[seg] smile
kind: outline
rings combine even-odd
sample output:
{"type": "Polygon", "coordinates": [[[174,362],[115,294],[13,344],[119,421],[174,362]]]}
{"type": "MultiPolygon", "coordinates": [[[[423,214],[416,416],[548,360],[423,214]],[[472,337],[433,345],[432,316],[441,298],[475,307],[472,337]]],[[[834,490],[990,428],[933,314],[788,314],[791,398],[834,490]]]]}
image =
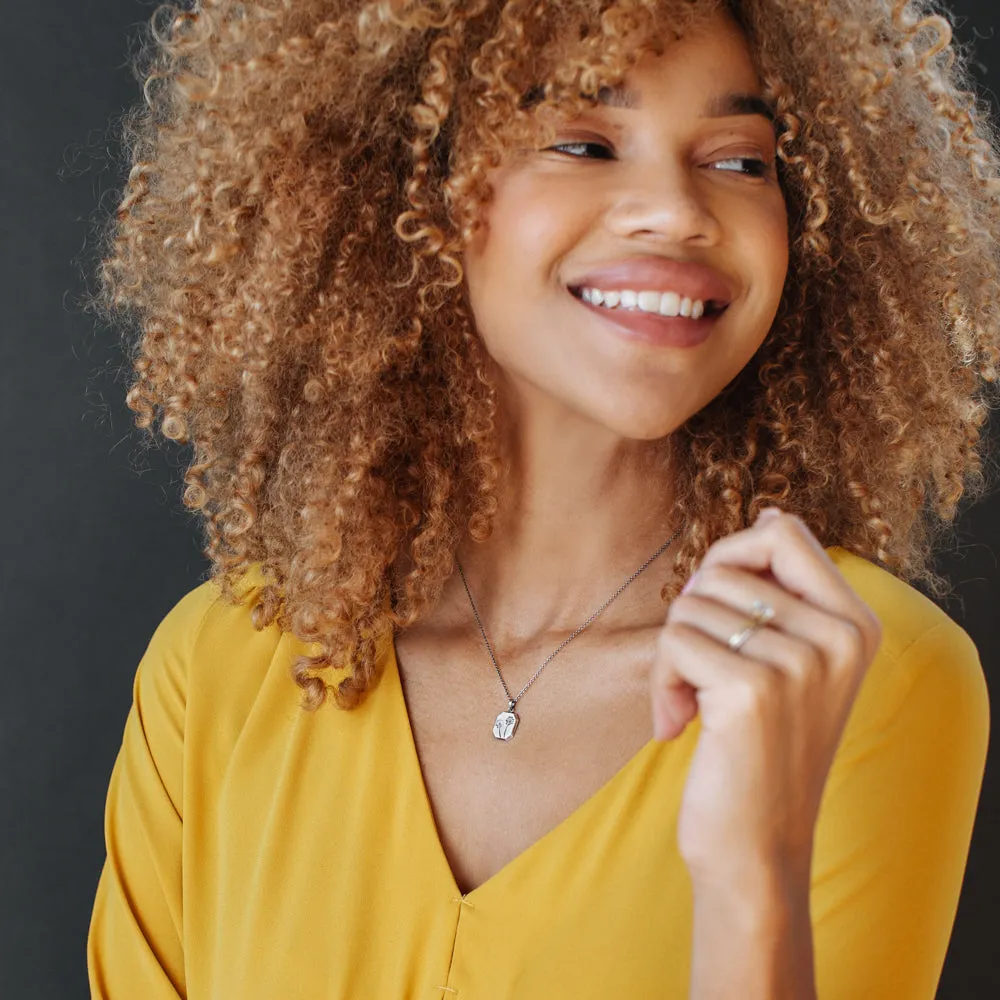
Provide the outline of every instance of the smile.
{"type": "Polygon", "coordinates": [[[681,297],[674,292],[628,290],[606,291],[587,286],[567,288],[575,300],[601,318],[614,334],[628,341],[657,346],[692,347],[702,343],[708,339],[717,321],[728,307],[713,300],[705,301],[681,297]]]}
{"type": "Polygon", "coordinates": [[[673,291],[639,290],[626,289],[605,291],[595,287],[585,286],[577,289],[571,288],[571,293],[589,304],[609,309],[635,310],[670,317],[679,316],[696,320],[705,315],[716,315],[725,310],[727,304],[713,300],[692,299],[673,291]]]}

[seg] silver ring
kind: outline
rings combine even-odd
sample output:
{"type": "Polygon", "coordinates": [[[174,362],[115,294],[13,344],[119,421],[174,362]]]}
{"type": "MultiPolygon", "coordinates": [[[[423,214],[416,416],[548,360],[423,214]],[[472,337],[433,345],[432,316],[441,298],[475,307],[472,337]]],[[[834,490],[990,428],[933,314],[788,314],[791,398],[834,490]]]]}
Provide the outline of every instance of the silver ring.
{"type": "Polygon", "coordinates": [[[767,605],[759,600],[755,600],[750,610],[749,624],[744,629],[733,634],[729,639],[727,645],[731,651],[738,652],[754,632],[774,618],[775,614],[774,608],[767,605]]]}

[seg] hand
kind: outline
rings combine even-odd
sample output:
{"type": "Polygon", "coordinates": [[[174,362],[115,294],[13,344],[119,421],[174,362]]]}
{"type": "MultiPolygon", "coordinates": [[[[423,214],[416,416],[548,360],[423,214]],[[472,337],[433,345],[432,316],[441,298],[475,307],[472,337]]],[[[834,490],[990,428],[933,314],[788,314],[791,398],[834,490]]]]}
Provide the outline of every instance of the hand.
{"type": "Polygon", "coordinates": [[[824,785],[857,692],[881,642],[881,625],[872,610],[854,593],[802,519],[772,507],[750,528],[718,540],[708,550],[698,570],[669,609],[650,674],[654,736],[673,740],[700,711],[701,729],[684,790],[678,828],[678,847],[693,876],[711,880],[744,879],[750,874],[778,869],[808,880],[814,830],[824,785]],[[750,606],[759,599],[776,611],[772,620],[754,632],[737,653],[727,648],[728,638],[748,625],[750,606]]]}

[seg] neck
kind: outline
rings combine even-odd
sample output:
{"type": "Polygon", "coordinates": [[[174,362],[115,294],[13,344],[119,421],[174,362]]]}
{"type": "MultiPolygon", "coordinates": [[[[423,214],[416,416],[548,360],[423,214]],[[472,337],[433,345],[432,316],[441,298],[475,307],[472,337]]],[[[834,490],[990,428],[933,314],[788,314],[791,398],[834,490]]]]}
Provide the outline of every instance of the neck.
{"type": "MultiPolygon", "coordinates": [[[[625,439],[576,416],[559,415],[535,406],[532,419],[522,418],[504,428],[505,470],[500,506],[490,538],[480,544],[466,537],[457,554],[482,622],[497,647],[515,648],[545,636],[558,641],[581,624],[682,527],[669,516],[672,497],[666,483],[666,442],[625,439]]],[[[588,628],[593,634],[650,627],[664,620],[666,609],[658,594],[672,574],[672,556],[679,534],[588,628]]],[[[472,620],[471,606],[457,569],[442,594],[442,604],[472,620]]]]}

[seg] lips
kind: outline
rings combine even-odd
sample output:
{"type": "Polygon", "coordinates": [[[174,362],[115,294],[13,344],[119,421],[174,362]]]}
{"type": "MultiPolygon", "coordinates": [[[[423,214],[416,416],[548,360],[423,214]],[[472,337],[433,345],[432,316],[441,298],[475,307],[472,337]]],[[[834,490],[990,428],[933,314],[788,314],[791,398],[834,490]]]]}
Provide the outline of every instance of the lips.
{"type": "Polygon", "coordinates": [[[591,268],[567,283],[570,291],[578,297],[583,287],[595,287],[602,290],[673,291],[684,297],[701,300],[714,311],[721,311],[732,301],[736,294],[733,282],[719,271],[704,264],[680,261],[666,257],[645,256],[615,260],[591,268]]]}

